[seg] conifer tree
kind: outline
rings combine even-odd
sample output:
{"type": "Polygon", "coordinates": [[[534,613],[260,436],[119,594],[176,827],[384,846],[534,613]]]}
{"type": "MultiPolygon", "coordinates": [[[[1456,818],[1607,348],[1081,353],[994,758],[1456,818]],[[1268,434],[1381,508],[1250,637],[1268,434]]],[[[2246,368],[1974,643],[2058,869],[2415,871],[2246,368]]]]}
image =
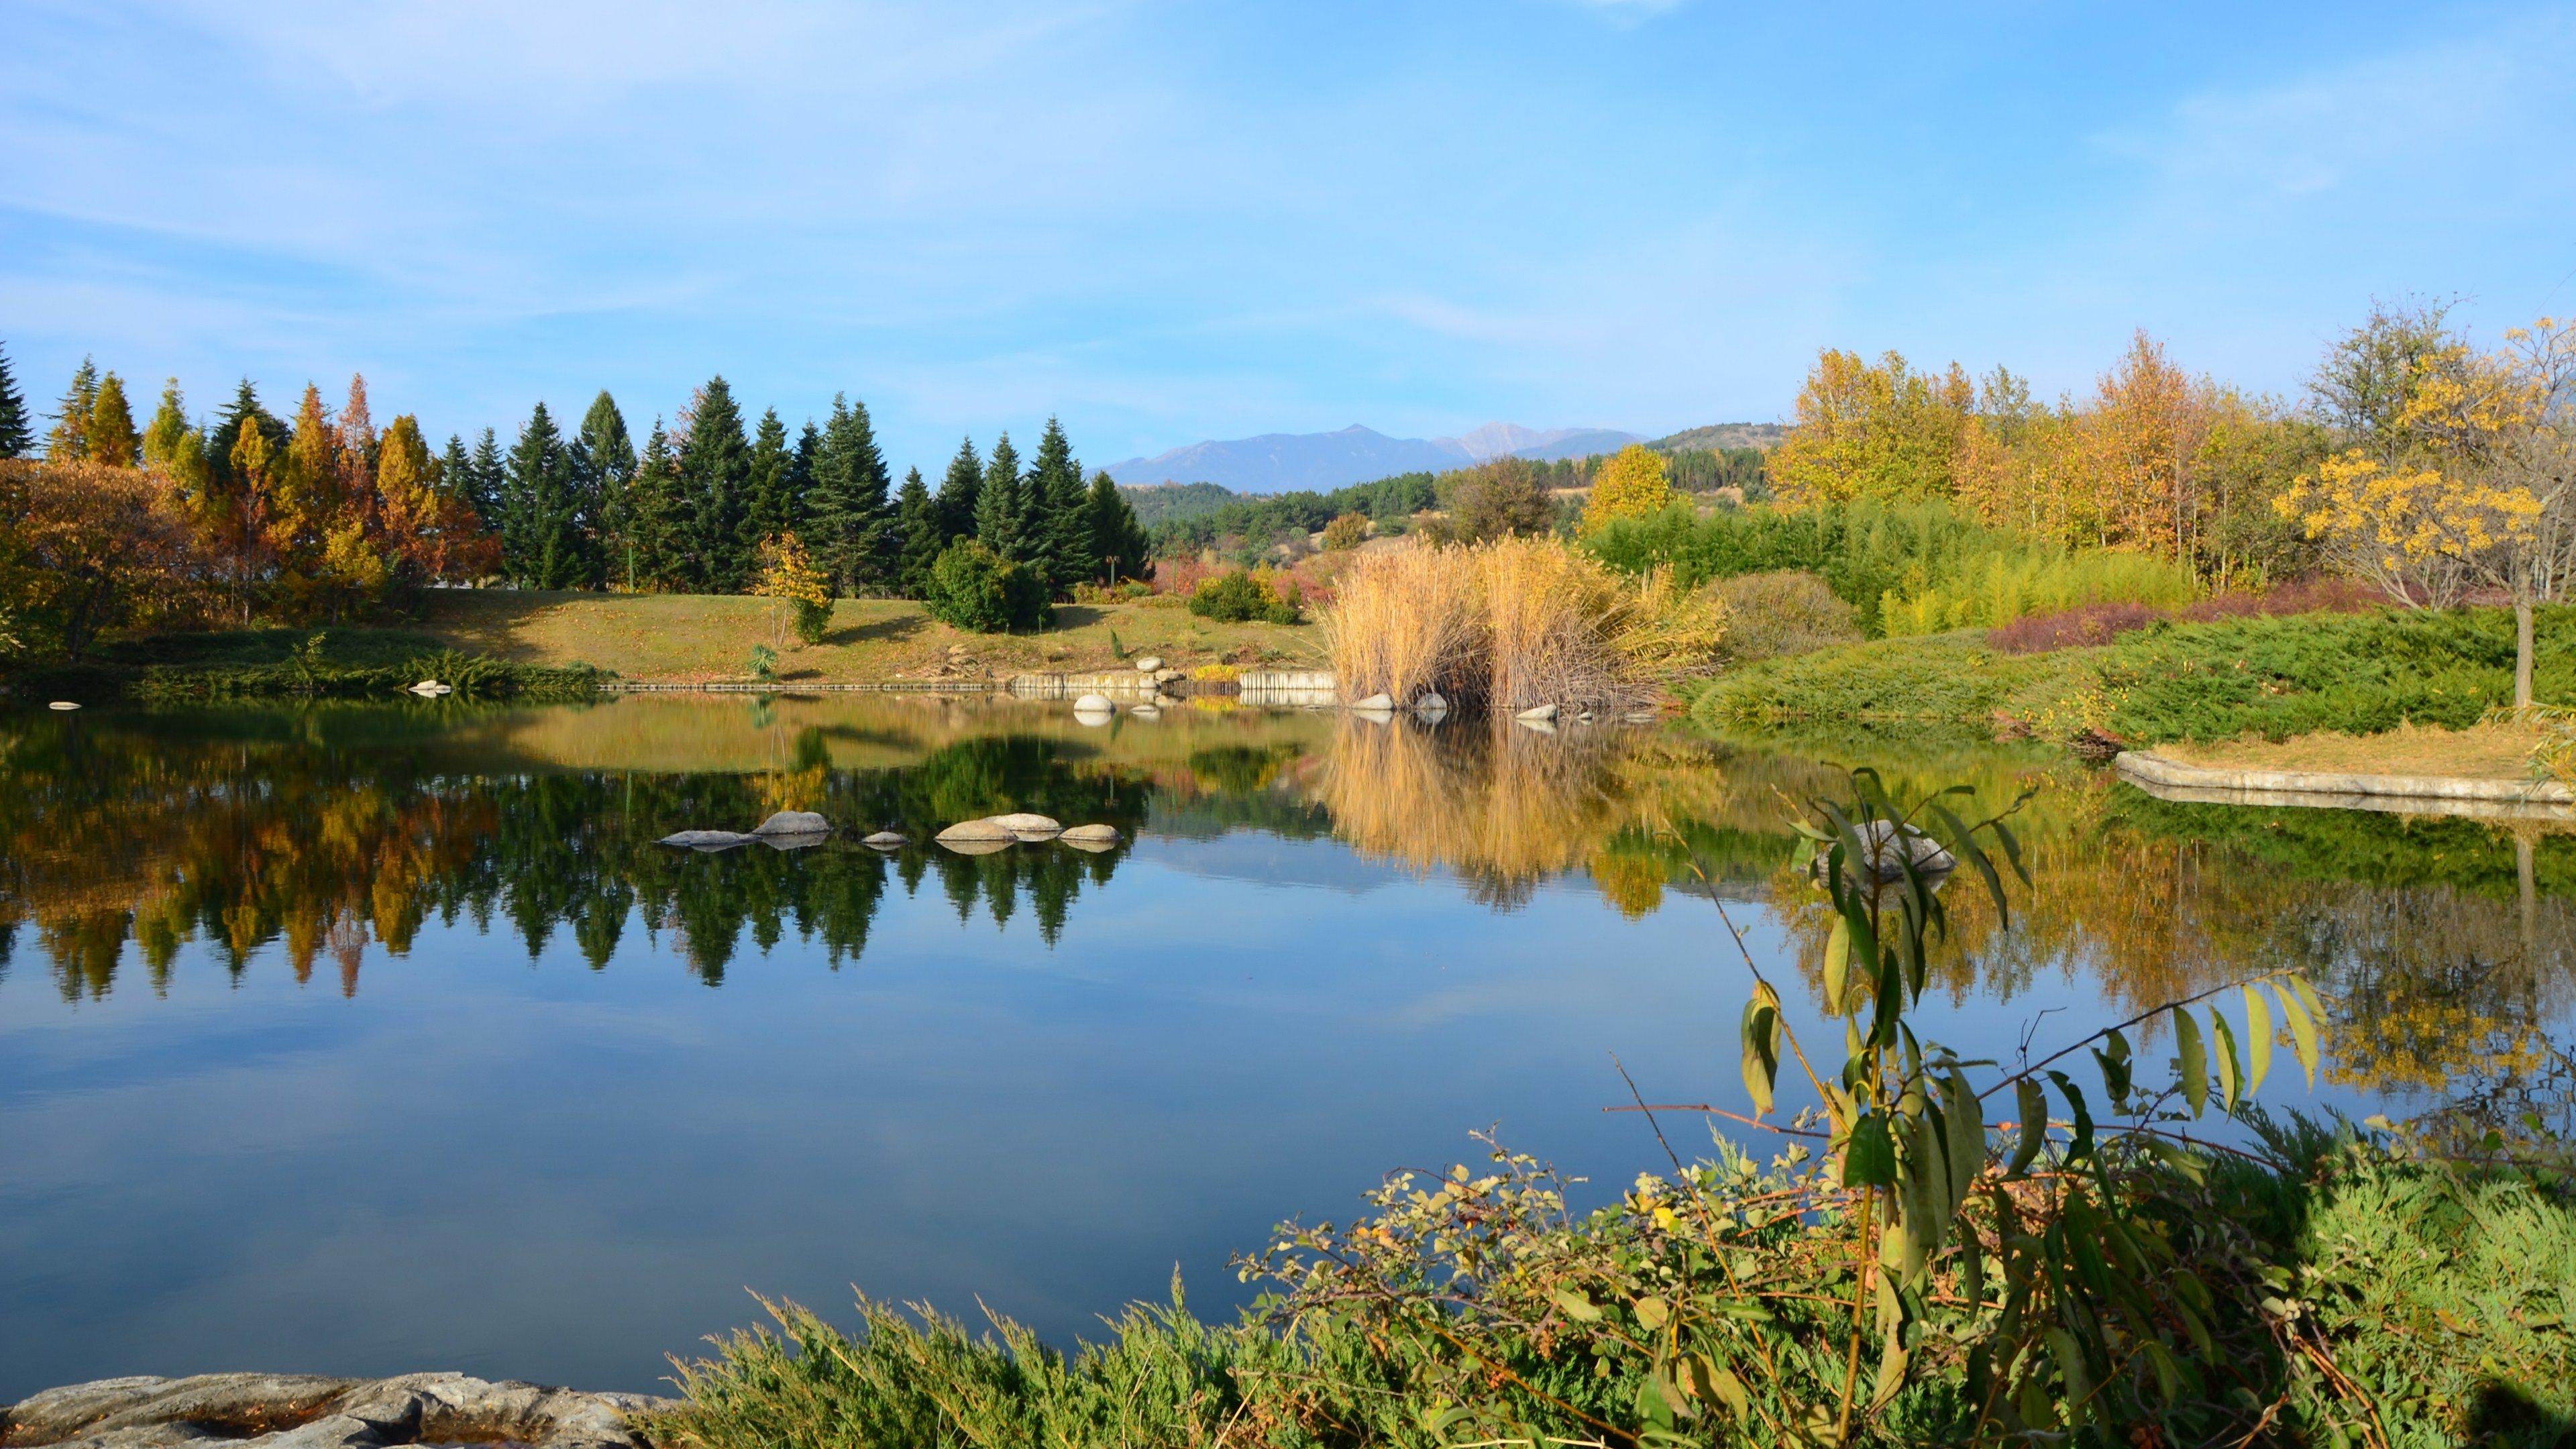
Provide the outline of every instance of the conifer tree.
{"type": "Polygon", "coordinates": [[[787,531],[796,533],[801,540],[810,527],[815,464],[820,452],[820,432],[810,417],[803,425],[791,454],[788,486],[787,531]]]}
{"type": "Polygon", "coordinates": [[[901,543],[893,538],[895,519],[888,495],[890,478],[864,406],[837,394],[815,455],[812,492],[806,509],[812,555],[842,594],[854,594],[864,588],[893,588],[901,543]]]}
{"type": "Polygon", "coordinates": [[[724,379],[717,375],[703,389],[689,424],[687,442],[679,457],[679,471],[690,505],[693,528],[692,551],[698,565],[691,585],[710,592],[740,593],[752,583],[757,536],[752,530],[750,487],[751,450],[744,434],[741,414],[724,379]]]}
{"type": "Polygon", "coordinates": [[[568,451],[575,492],[590,523],[592,551],[602,572],[597,582],[627,583],[635,572],[631,531],[631,486],[637,461],[628,428],[611,394],[603,388],[591,404],[568,451]]]}
{"type": "Polygon", "coordinates": [[[909,470],[894,507],[894,531],[897,535],[894,584],[901,597],[920,598],[926,593],[932,565],[946,545],[939,502],[931,495],[917,466],[909,470]]]}
{"type": "Polygon", "coordinates": [[[171,477],[189,499],[202,501],[211,484],[211,470],[202,433],[187,420],[184,398],[176,377],[168,379],[154,417],[141,436],[142,461],[171,477]]]}
{"type": "Polygon", "coordinates": [[[599,576],[574,476],[571,453],[543,403],[539,401],[509,455],[503,536],[505,567],[520,587],[563,589],[592,587],[599,576]]]}
{"type": "Polygon", "coordinates": [[[85,456],[88,424],[98,389],[98,371],[92,358],[85,355],[54,415],[55,425],[48,438],[47,456],[56,461],[78,460],[85,456]]]}
{"type": "Polygon", "coordinates": [[[105,374],[95,390],[84,430],[83,456],[90,460],[114,467],[134,467],[138,461],[141,440],[120,378],[112,371],[105,374]]]}
{"type": "Polygon", "coordinates": [[[693,529],[690,501],[682,487],[677,462],[661,420],[657,416],[631,485],[631,535],[634,544],[636,584],[664,591],[681,591],[690,588],[698,573],[691,553],[693,529]]]}
{"type": "Polygon", "coordinates": [[[750,459],[750,533],[754,540],[775,536],[794,528],[794,457],[782,422],[774,407],[766,409],[754,431],[750,459]]]}
{"type": "Polygon", "coordinates": [[[934,555],[956,539],[974,535],[984,469],[970,437],[961,441],[960,450],[950,463],[937,494],[938,541],[933,550],[934,555]]]}
{"type": "Polygon", "coordinates": [[[506,506],[506,470],[494,428],[483,429],[474,449],[467,477],[461,485],[464,496],[495,536],[500,534],[506,506]]]}
{"type": "Polygon", "coordinates": [[[1068,593],[1074,583],[1098,576],[1099,560],[1093,556],[1088,500],[1079,464],[1057,419],[1049,417],[1028,482],[1028,554],[1040,566],[1053,592],[1068,593]]]}
{"type": "Polygon", "coordinates": [[[1027,558],[1028,532],[1026,525],[1028,509],[1016,451],[1005,432],[1000,435],[986,464],[974,514],[975,538],[1005,560],[1019,563],[1027,558]]]}
{"type": "Polygon", "coordinates": [[[0,459],[23,457],[35,445],[33,421],[17,384],[4,349],[0,349],[0,459]]]}
{"type": "Polygon", "coordinates": [[[1151,539],[1113,479],[1104,469],[1095,474],[1086,502],[1085,515],[1090,528],[1091,569],[1113,581],[1151,578],[1151,539]]]}

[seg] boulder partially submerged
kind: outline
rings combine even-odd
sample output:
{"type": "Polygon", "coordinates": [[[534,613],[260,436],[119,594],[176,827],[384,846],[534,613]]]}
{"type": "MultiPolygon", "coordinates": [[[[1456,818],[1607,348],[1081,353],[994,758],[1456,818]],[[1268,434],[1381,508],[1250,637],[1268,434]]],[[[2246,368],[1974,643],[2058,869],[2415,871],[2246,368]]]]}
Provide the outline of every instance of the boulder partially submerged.
{"type": "Polygon", "coordinates": [[[683,830],[662,838],[657,843],[664,845],[710,852],[733,848],[754,843],[761,838],[753,834],[718,830],[683,830]]]}
{"type": "Polygon", "coordinates": [[[860,843],[869,848],[882,851],[899,850],[910,845],[910,838],[898,832],[889,830],[880,830],[863,837],[860,843]]]}
{"type": "Polygon", "coordinates": [[[1124,842],[1125,838],[1115,827],[1105,824],[1090,824],[1073,827],[1062,832],[1057,838],[1062,843],[1075,848],[1093,852],[1107,851],[1124,842]]]}
{"type": "Polygon", "coordinates": [[[7,1408],[0,1435],[9,1446],[59,1446],[63,1449],[197,1449],[378,1449],[419,1444],[508,1443],[543,1449],[647,1449],[637,1421],[646,1414],[678,1408],[678,1401],[627,1393],[588,1393],[516,1382],[491,1382],[456,1373],[424,1373],[379,1380],[222,1372],[181,1378],[138,1376],[97,1381],[43,1391],[7,1408]]]}
{"type": "Polygon", "coordinates": [[[763,838],[810,835],[821,836],[830,834],[832,828],[826,818],[817,812],[805,811],[780,811],[774,813],[753,830],[754,835],[763,838]]]}

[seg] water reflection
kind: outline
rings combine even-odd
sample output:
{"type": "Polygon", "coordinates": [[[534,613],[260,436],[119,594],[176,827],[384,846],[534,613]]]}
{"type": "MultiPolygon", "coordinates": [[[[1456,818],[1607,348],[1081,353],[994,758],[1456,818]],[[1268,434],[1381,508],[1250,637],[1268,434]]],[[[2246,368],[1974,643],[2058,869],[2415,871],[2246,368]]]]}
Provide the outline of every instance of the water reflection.
{"type": "Polygon", "coordinates": [[[889,891],[943,897],[960,921],[1029,919],[1052,947],[1086,889],[1107,883],[1128,855],[1041,844],[970,857],[922,844],[882,857],[854,839],[885,827],[924,841],[946,822],[1023,809],[1139,835],[1208,841],[1244,830],[1295,841],[1335,836],[1366,861],[1458,878],[1487,907],[1514,911],[1549,881],[1580,880],[1632,921],[1709,890],[1767,900],[1815,981],[1827,927],[1820,898],[1787,873],[1791,803],[1837,790],[1850,765],[1874,765],[1901,796],[1965,781],[1990,802],[2038,789],[2021,818],[2034,885],[2006,934],[1973,892],[1953,907],[1961,945],[1941,983],[1954,1002],[2015,999],[2045,980],[2094,982],[2112,1005],[2130,1009],[2280,966],[2305,970],[2336,1002],[2334,1069],[2343,1081],[2410,1098],[2495,1094],[2548,1071],[2576,948],[2576,843],[2539,825],[2161,802],[2045,752],[1854,741],[1720,743],[1646,730],[1528,730],[1204,709],[1089,728],[1055,707],[983,700],[631,700],[587,709],[250,711],[184,716],[15,716],[0,733],[0,840],[6,840],[0,971],[30,935],[65,1001],[103,998],[129,970],[164,991],[183,943],[201,940],[235,977],[272,941],[299,983],[321,970],[354,996],[370,945],[401,958],[429,920],[513,936],[533,959],[562,933],[594,969],[607,968],[632,930],[715,986],[742,955],[795,937],[837,967],[861,958],[889,891]],[[653,843],[680,828],[743,828],[779,808],[822,811],[843,833],[814,850],[697,855],[653,843]]]}

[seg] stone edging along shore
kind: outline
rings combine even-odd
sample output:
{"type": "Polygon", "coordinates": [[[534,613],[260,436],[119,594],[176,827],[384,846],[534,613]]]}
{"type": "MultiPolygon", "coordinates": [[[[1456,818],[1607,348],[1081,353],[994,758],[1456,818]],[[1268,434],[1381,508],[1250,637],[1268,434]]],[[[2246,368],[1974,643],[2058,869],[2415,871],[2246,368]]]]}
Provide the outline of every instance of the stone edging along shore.
{"type": "Polygon", "coordinates": [[[0,1409],[0,1445],[93,1449],[377,1449],[416,1444],[513,1444],[545,1449],[647,1449],[648,1442],[631,1418],[677,1407],[677,1401],[630,1393],[588,1393],[515,1382],[490,1382],[455,1373],[424,1373],[379,1380],[223,1372],[182,1378],[134,1377],[102,1380],[47,1390],[0,1409]]]}
{"type": "Polygon", "coordinates": [[[2576,792],[2555,781],[2518,781],[2453,777],[2397,776],[2308,771],[2237,769],[2192,765],[2140,751],[2123,751],[2113,761],[2118,772],[2161,798],[2244,804],[2367,809],[2411,813],[2576,821],[2576,792]]]}

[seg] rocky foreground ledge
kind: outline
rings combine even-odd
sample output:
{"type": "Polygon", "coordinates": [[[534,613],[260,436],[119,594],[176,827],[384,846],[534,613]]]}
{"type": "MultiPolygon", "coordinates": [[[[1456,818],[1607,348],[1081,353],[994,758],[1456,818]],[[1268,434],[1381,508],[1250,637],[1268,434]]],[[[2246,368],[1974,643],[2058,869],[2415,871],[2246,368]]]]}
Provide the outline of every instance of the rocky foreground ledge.
{"type": "Polygon", "coordinates": [[[59,1446],[69,1449],[214,1449],[217,1443],[273,1449],[374,1449],[404,1445],[525,1445],[545,1449],[649,1449],[638,1421],[652,1411],[676,1407],[678,1401],[626,1393],[588,1393],[508,1381],[495,1383],[453,1373],[425,1373],[378,1380],[355,1380],[314,1376],[229,1373],[176,1378],[136,1377],[109,1379],[48,1390],[0,1410],[0,1449],[59,1446]]]}

